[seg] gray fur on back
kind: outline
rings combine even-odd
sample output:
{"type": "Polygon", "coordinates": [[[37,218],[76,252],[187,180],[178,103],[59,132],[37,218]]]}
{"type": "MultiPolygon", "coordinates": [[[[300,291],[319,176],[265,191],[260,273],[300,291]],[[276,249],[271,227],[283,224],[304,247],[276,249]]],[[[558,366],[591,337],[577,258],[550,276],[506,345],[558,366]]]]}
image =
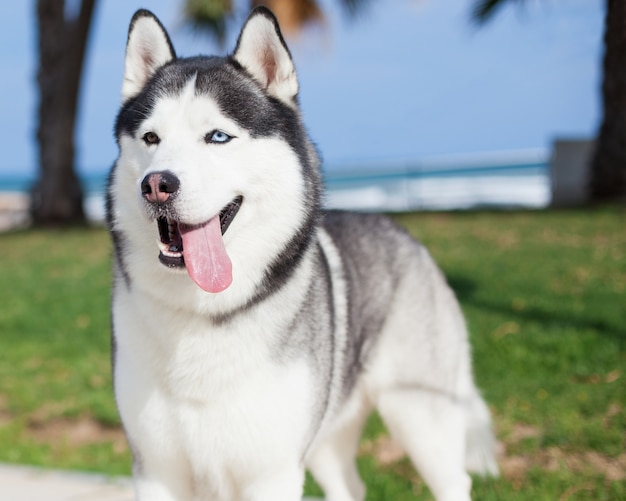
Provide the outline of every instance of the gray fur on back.
{"type": "Polygon", "coordinates": [[[367,361],[368,353],[374,345],[389,312],[396,288],[410,260],[415,262],[417,249],[421,246],[405,231],[384,215],[336,211],[330,211],[325,214],[322,225],[332,238],[340,253],[347,285],[348,311],[348,338],[346,339],[344,372],[344,391],[349,392],[367,361]]]}

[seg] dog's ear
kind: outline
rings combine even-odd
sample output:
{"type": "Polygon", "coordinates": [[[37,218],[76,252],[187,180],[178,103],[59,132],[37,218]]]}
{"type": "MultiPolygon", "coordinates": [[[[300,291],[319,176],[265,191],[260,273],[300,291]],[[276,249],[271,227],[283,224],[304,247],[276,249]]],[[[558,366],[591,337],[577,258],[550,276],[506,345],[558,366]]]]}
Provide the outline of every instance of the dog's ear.
{"type": "Polygon", "coordinates": [[[289,51],[283,38],[276,18],[267,8],[257,7],[250,15],[241,31],[233,57],[240,64],[266,89],[268,93],[292,107],[297,105],[296,100],[298,89],[298,83],[295,68],[289,51]]]}
{"type": "Polygon", "coordinates": [[[176,57],[171,41],[164,27],[154,14],[147,10],[141,9],[134,14],[130,24],[126,49],[124,76],[122,88],[122,98],[124,102],[139,93],[158,68],[162,66],[176,57]]]}

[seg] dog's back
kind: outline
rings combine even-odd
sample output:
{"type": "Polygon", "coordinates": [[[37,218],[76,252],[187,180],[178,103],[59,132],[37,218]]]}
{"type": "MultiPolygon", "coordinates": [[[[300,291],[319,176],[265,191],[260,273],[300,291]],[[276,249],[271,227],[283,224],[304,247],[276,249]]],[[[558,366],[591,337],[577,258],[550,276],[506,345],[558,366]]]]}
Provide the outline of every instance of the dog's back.
{"type": "Polygon", "coordinates": [[[332,211],[325,216],[323,227],[330,237],[341,261],[340,273],[335,274],[333,288],[346,293],[346,337],[334,340],[345,355],[342,376],[345,400],[335,421],[342,424],[328,432],[328,442],[322,441],[311,454],[310,465],[327,492],[350,493],[350,499],[360,499],[363,491],[347,451],[355,452],[365,418],[374,407],[378,410],[394,436],[403,446],[439,499],[469,499],[469,478],[462,473],[466,470],[486,474],[497,474],[489,412],[474,385],[471,372],[470,351],[465,324],[458,304],[444,277],[425,248],[385,216],[332,211]],[[334,457],[335,467],[349,471],[342,483],[334,480],[326,465],[330,457],[334,457]]]}

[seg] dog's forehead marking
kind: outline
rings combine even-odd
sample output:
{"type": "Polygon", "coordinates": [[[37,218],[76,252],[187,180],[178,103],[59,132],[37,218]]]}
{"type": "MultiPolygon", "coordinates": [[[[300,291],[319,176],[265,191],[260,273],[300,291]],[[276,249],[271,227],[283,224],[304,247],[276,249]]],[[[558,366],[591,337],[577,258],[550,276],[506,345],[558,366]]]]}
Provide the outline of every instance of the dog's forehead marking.
{"type": "MultiPolygon", "coordinates": [[[[231,129],[239,129],[235,121],[224,112],[215,97],[209,93],[197,91],[197,75],[193,75],[178,94],[165,94],[155,105],[152,113],[146,123],[155,122],[164,127],[173,128],[177,126],[189,127],[193,129],[201,129],[209,127],[227,127],[231,129]]],[[[205,129],[204,133],[210,131],[205,129]]]]}
{"type": "Polygon", "coordinates": [[[232,134],[241,130],[237,123],[224,112],[216,99],[211,93],[203,92],[198,92],[197,83],[198,74],[194,73],[189,77],[184,85],[175,92],[162,89],[150,112],[142,122],[138,129],[138,135],[142,136],[145,132],[152,131],[158,134],[170,134],[177,133],[186,134],[191,133],[200,137],[216,128],[232,134]]]}

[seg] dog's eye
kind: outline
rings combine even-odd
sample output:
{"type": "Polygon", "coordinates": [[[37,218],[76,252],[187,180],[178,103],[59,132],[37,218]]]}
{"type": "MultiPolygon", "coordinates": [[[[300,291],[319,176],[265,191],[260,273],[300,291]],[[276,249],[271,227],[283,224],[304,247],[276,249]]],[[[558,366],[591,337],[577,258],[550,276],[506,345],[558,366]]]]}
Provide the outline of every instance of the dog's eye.
{"type": "Polygon", "coordinates": [[[160,139],[156,133],[150,131],[146,133],[145,133],[142,138],[144,142],[148,145],[155,145],[160,143],[160,139]]]}
{"type": "Polygon", "coordinates": [[[204,139],[207,144],[213,143],[222,144],[229,142],[233,137],[220,130],[215,130],[206,134],[204,139]]]}

